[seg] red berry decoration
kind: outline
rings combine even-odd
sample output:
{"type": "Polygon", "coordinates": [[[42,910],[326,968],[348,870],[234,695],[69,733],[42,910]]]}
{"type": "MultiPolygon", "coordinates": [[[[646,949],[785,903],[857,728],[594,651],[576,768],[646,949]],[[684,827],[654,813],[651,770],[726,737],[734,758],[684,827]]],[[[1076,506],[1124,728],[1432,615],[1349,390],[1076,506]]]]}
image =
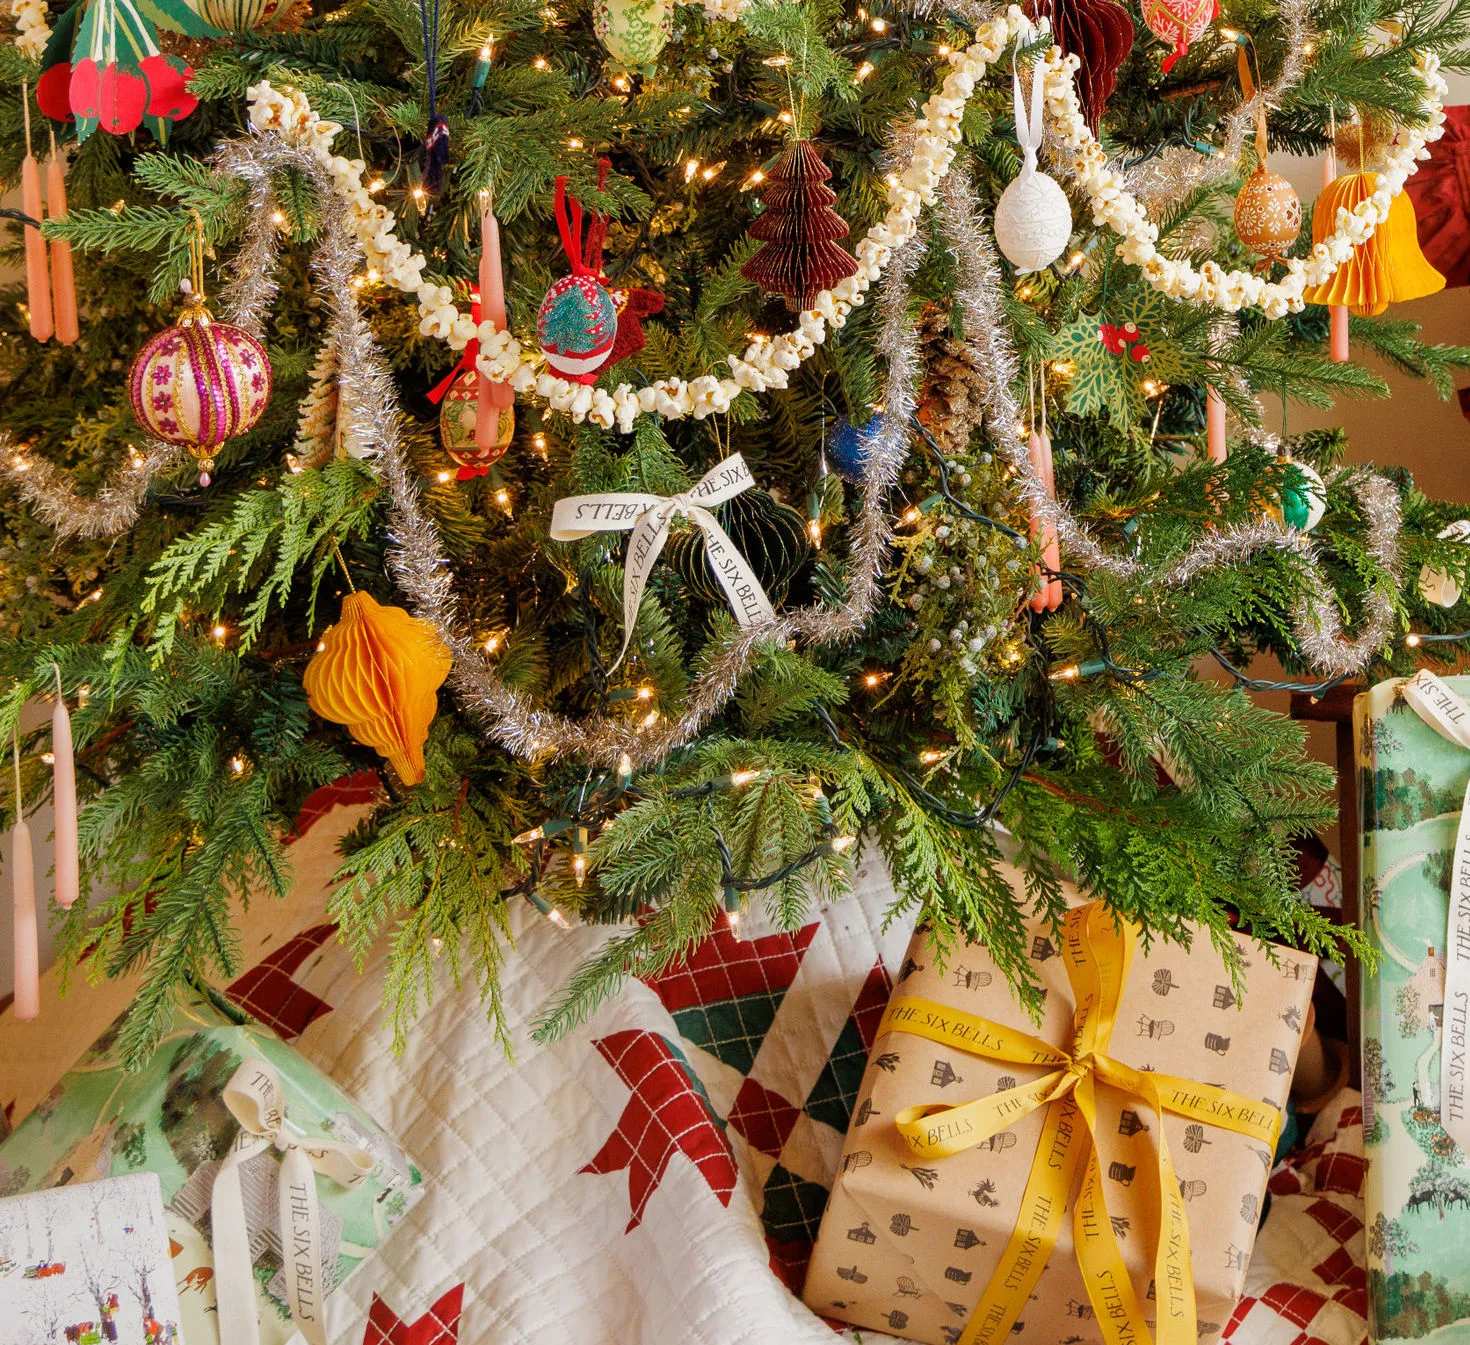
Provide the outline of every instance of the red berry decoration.
{"type": "Polygon", "coordinates": [[[147,81],[149,96],[145,111],[148,116],[174,120],[182,119],[197,108],[199,100],[187,89],[187,81],[193,77],[193,70],[182,58],[171,54],[156,54],[139,61],[139,69],[147,81]]]}
{"type": "Polygon", "coordinates": [[[1054,40],[1065,54],[1077,56],[1080,62],[1076,85],[1083,116],[1094,135],[1098,133],[1101,115],[1116,85],[1118,69],[1131,52],[1135,35],[1134,24],[1125,8],[1113,0],[1028,0],[1025,10],[1032,19],[1049,19],[1054,40]]]}
{"type": "Polygon", "coordinates": [[[742,275],[770,294],[783,296],[794,309],[808,309],[820,293],[856,273],[858,262],[834,240],[848,236],[849,225],[831,208],[837,196],[826,184],[832,175],[812,142],[801,139],[790,143],[766,177],[769,184],[760,197],[767,209],[751,226],[750,235],[766,244],[740,268],[742,275]]]}
{"type": "Polygon", "coordinates": [[[110,64],[101,72],[99,101],[100,107],[99,124],[103,130],[120,135],[129,133],[141,125],[149,100],[149,85],[143,76],[116,64],[110,64]]]}
{"type": "Polygon", "coordinates": [[[68,62],[63,62],[45,70],[37,80],[35,94],[37,106],[44,116],[54,121],[64,123],[74,120],[69,94],[73,66],[68,62]]]}
{"type": "Polygon", "coordinates": [[[95,61],[85,58],[71,65],[68,92],[70,107],[75,116],[95,122],[100,116],[101,102],[101,73],[95,61]]]}

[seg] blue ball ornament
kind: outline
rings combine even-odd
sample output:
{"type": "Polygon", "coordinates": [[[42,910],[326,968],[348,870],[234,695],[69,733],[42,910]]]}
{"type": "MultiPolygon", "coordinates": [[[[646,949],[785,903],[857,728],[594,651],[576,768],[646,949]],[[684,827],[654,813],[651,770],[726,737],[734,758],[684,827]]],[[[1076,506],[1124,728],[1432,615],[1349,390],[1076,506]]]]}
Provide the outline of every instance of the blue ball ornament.
{"type": "Polygon", "coordinates": [[[838,422],[825,447],[825,456],[830,469],[846,482],[853,484],[861,483],[876,446],[884,432],[886,419],[880,412],[862,426],[854,426],[845,417],[838,422]]]}

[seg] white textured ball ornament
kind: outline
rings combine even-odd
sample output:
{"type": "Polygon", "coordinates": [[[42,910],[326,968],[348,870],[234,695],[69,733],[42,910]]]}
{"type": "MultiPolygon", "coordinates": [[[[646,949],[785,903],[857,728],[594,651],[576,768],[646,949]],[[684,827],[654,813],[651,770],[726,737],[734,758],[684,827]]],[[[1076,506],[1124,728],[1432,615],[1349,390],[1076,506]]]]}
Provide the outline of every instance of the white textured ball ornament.
{"type": "MultiPolygon", "coordinates": [[[[1420,594],[1425,601],[1444,608],[1450,608],[1458,603],[1462,595],[1461,587],[1455,577],[1446,572],[1426,564],[1421,569],[1418,585],[1420,594]]],[[[1470,543],[1470,520],[1459,520],[1449,525],[1438,534],[1441,540],[1453,540],[1464,543],[1470,543]]]]}
{"type": "Polygon", "coordinates": [[[1057,260],[1065,251],[1071,236],[1073,224],[1071,206],[1061,186],[1050,176],[1034,170],[1024,170],[1004,191],[996,206],[994,221],[995,240],[1001,253],[1022,273],[1041,270],[1057,260]]]}

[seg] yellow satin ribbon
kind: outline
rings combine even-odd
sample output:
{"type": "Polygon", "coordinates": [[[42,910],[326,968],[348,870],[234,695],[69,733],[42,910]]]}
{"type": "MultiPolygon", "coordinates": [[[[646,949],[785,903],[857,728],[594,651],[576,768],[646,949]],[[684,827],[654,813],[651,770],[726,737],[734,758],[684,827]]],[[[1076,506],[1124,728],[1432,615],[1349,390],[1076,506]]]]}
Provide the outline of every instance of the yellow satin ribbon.
{"type": "Polygon", "coordinates": [[[1095,902],[1067,913],[1063,954],[1076,1005],[1070,1049],[1059,1048],[1029,1034],[920,998],[900,995],[891,1000],[877,1032],[900,1031],[994,1061],[1049,1070],[1037,1080],[959,1105],[934,1104],[899,1110],[894,1123],[915,1154],[932,1160],[973,1148],[1041,1107],[1048,1109],[1014,1229],[997,1268],[959,1340],[959,1345],[1001,1345],[1018,1319],[1055,1246],[1077,1170],[1086,1167],[1072,1222],[1077,1261],[1107,1345],[1196,1345],[1197,1325],[1187,1217],[1161,1124],[1158,1128],[1155,1337],[1150,1336],[1109,1216],[1098,1154],[1096,1088],[1101,1084],[1121,1090],[1159,1116],[1168,1112],[1251,1136],[1273,1151],[1282,1121],[1278,1109],[1216,1086],[1127,1066],[1107,1054],[1136,943],[1136,930],[1095,902]]]}

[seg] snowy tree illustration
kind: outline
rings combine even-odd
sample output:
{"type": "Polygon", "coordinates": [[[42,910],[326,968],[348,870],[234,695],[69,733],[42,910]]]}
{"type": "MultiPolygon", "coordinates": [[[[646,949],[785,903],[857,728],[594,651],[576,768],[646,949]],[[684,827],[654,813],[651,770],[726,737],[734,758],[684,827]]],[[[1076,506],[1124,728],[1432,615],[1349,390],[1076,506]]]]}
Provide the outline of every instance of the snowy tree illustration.
{"type": "Polygon", "coordinates": [[[80,1254],[78,1269],[82,1283],[96,1307],[96,1319],[102,1327],[104,1340],[116,1340],[116,1326],[109,1311],[109,1300],[115,1301],[122,1287],[115,1266],[111,1265],[104,1251],[85,1250],[80,1254]],[[111,1334],[106,1330],[111,1326],[111,1334]]]}
{"type": "Polygon", "coordinates": [[[1463,1156],[1440,1125],[1436,1114],[1427,1108],[1411,1108],[1404,1113],[1405,1129],[1425,1155],[1425,1161],[1410,1180],[1406,1212],[1432,1208],[1442,1220],[1450,1209],[1470,1209],[1470,1174],[1463,1168],[1463,1156]]]}
{"type": "Polygon", "coordinates": [[[195,1035],[180,1043],[171,1062],[169,1078],[159,1112],[161,1128],[171,1149],[188,1172],[225,1154],[238,1126],[222,1099],[224,1087],[241,1062],[240,1056],[204,1035],[195,1035]]]}
{"type": "Polygon", "coordinates": [[[1395,994],[1395,1006],[1400,1034],[1405,1038],[1413,1038],[1419,1030],[1420,1010],[1420,998],[1418,987],[1412,983],[1399,987],[1395,994]]]}
{"type": "Polygon", "coordinates": [[[1419,1250],[1406,1229],[1398,1220],[1390,1219],[1381,1210],[1367,1233],[1367,1246],[1370,1259],[1381,1265],[1385,1274],[1393,1274],[1393,1258],[1407,1256],[1419,1250]]]}

